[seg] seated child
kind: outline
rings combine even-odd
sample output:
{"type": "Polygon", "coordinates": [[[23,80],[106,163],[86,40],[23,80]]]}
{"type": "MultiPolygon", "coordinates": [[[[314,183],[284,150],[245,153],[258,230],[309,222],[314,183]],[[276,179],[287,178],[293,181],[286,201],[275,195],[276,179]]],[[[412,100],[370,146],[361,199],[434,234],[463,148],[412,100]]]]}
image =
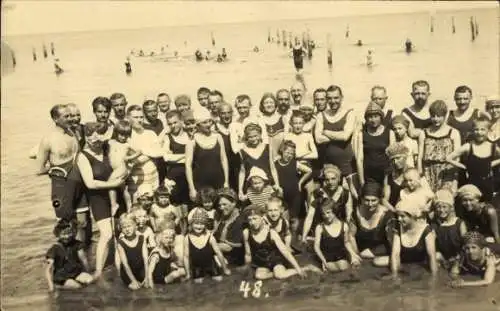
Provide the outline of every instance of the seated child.
{"type": "Polygon", "coordinates": [[[431,226],[436,234],[437,259],[443,266],[448,267],[450,263],[457,259],[462,246],[462,239],[467,230],[465,222],[456,216],[454,209],[454,198],[452,193],[447,189],[443,189],[436,192],[436,196],[433,202],[433,208],[436,216],[431,226]]]}
{"type": "Polygon", "coordinates": [[[216,209],[214,208],[216,197],[216,191],[212,188],[202,188],[198,193],[197,203],[202,207],[195,207],[189,212],[187,217],[188,223],[191,221],[194,214],[197,210],[203,210],[207,212],[208,218],[206,225],[207,229],[211,231],[214,229],[214,225],[216,214],[216,209]]]}
{"type": "Polygon", "coordinates": [[[432,202],[433,197],[434,199],[434,194],[431,189],[425,178],[419,174],[417,168],[410,168],[405,171],[404,175],[404,186],[400,192],[400,201],[406,200],[404,201],[421,200],[424,204],[419,206],[424,208],[423,212],[425,217],[430,211],[430,209],[432,202]]]}
{"type": "Polygon", "coordinates": [[[486,286],[494,282],[495,278],[496,272],[500,270],[500,259],[498,255],[493,253],[486,245],[486,242],[483,235],[474,231],[465,233],[464,238],[464,244],[463,249],[457,261],[455,261],[451,269],[450,273],[453,280],[449,283],[453,287],[478,286],[486,286]],[[483,278],[480,280],[470,281],[466,281],[460,278],[460,276],[465,274],[479,275],[483,278]]]}
{"type": "Polygon", "coordinates": [[[216,241],[211,232],[207,229],[206,224],[209,220],[207,211],[198,208],[193,214],[190,222],[189,231],[184,240],[184,264],[187,280],[193,278],[196,283],[202,283],[206,275],[210,276],[217,281],[222,281],[221,268],[225,275],[230,275],[231,273],[227,266],[222,253],[216,241]]]}
{"type": "MultiPolygon", "coordinates": [[[[123,120],[117,123],[114,127],[113,137],[108,141],[109,147],[109,155],[110,163],[113,169],[113,172],[110,177],[114,179],[116,177],[128,174],[128,164],[142,153],[132,150],[128,141],[131,136],[132,128],[130,122],[123,120]]],[[[132,202],[130,194],[126,188],[126,186],[122,186],[118,188],[124,199],[128,211],[130,211],[132,202]]],[[[112,209],[114,214],[118,208],[116,189],[111,189],[109,193],[112,209]]]]}
{"type": "Polygon", "coordinates": [[[149,218],[145,210],[141,207],[134,207],[131,211],[131,216],[135,220],[136,226],[137,234],[143,236],[146,242],[147,248],[150,249],[154,248],[156,245],[154,233],[149,223],[148,225],[149,218]]]}
{"type": "Polygon", "coordinates": [[[289,222],[287,220],[284,216],[284,211],[283,202],[280,197],[275,196],[271,196],[267,203],[267,213],[265,217],[265,222],[269,225],[270,229],[273,229],[280,237],[287,247],[291,250],[291,243],[292,237],[291,235],[289,222]]]}
{"type": "Polygon", "coordinates": [[[349,229],[348,224],[340,220],[334,213],[335,201],[328,199],[322,203],[320,208],[323,221],[315,227],[314,249],[317,256],[321,263],[323,271],[327,271],[334,272],[347,270],[349,267],[348,258],[350,258],[351,265],[356,266],[360,265],[361,259],[352,248],[349,242],[349,229]]]}
{"type": "Polygon", "coordinates": [[[138,234],[137,230],[137,226],[133,216],[129,214],[123,214],[120,218],[120,222],[121,234],[119,238],[117,248],[120,259],[120,276],[125,285],[132,290],[136,290],[144,286],[144,282],[146,281],[147,269],[147,260],[148,254],[146,242],[146,238],[142,235],[138,234]]]}
{"type": "Polygon", "coordinates": [[[172,221],[169,227],[157,234],[157,247],[152,251],[148,261],[148,286],[153,289],[155,284],[170,284],[186,275],[182,261],[183,257],[182,253],[183,247],[183,236],[177,236],[175,232],[175,225],[172,221]]]}
{"type": "Polygon", "coordinates": [[[158,232],[160,224],[166,220],[167,215],[170,215],[174,221],[176,226],[176,231],[180,234],[183,230],[184,226],[183,224],[182,213],[179,207],[172,205],[170,200],[171,190],[166,186],[160,186],[155,192],[155,202],[151,209],[152,223],[153,227],[153,231],[158,232]]]}
{"type": "Polygon", "coordinates": [[[45,275],[47,280],[50,292],[54,291],[54,285],[59,286],[65,289],[77,289],[94,281],[92,277],[88,272],[88,264],[84,249],[84,244],[75,239],[76,233],[76,225],[72,222],[61,218],[56,225],[53,232],[58,240],[47,252],[46,257],[47,266],[45,275]]]}
{"type": "Polygon", "coordinates": [[[258,167],[252,167],[248,176],[247,180],[249,184],[246,195],[251,205],[257,205],[265,207],[267,202],[271,196],[275,191],[273,187],[269,184],[269,180],[267,175],[263,170],[258,167]]]}
{"type": "Polygon", "coordinates": [[[309,271],[321,272],[317,268],[311,265],[301,268],[292,254],[289,249],[283,242],[277,232],[269,228],[264,219],[266,212],[265,207],[257,205],[252,205],[246,208],[246,213],[248,216],[249,228],[245,228],[243,232],[245,252],[245,264],[248,266],[252,265],[255,269],[255,278],[261,280],[273,278],[280,279],[285,279],[297,274],[302,277],[306,276],[305,271],[309,271]],[[289,263],[293,268],[289,269],[286,267],[289,263]]]}

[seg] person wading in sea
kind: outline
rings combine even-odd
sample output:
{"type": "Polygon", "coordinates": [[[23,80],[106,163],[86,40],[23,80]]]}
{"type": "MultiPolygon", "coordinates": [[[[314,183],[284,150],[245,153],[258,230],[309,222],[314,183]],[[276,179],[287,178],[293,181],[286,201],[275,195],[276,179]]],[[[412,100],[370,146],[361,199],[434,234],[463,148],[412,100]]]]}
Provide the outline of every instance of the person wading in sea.
{"type": "MultiPolygon", "coordinates": [[[[38,168],[37,175],[49,174],[52,183],[51,198],[56,217],[68,220],[72,220],[76,218],[80,224],[78,229],[83,229],[87,217],[86,210],[79,210],[85,200],[82,201],[84,190],[84,186],[78,170],[75,165],[75,156],[79,150],[79,143],[77,138],[74,133],[70,128],[70,123],[71,115],[67,105],[54,105],[50,111],[50,114],[55,126],[50,133],[42,138],[36,159],[38,168]]],[[[78,239],[84,241],[83,236],[78,236],[78,239]]],[[[83,235],[84,231],[80,230],[78,235],[83,235]]]]}

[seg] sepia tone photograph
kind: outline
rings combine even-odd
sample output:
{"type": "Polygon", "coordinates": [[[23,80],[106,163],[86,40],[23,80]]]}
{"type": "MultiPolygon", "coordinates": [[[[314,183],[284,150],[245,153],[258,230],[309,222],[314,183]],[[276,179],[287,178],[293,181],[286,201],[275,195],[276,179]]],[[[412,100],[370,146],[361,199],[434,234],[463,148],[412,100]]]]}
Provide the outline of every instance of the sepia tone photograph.
{"type": "Polygon", "coordinates": [[[496,1],[129,1],[100,0],[58,1],[5,0],[1,2],[1,201],[0,272],[1,310],[80,311],[148,310],[203,311],[235,309],[245,311],[359,310],[440,311],[500,311],[500,8],[496,1]]]}

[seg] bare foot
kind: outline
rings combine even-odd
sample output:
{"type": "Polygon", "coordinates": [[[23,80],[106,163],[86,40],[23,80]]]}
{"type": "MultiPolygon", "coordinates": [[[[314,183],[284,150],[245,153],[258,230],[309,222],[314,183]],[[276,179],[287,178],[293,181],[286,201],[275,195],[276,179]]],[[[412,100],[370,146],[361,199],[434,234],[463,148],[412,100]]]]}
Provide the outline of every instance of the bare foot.
{"type": "Polygon", "coordinates": [[[323,271],[317,267],[311,264],[308,265],[303,268],[305,272],[306,271],[309,271],[320,274],[323,274],[323,271]]]}

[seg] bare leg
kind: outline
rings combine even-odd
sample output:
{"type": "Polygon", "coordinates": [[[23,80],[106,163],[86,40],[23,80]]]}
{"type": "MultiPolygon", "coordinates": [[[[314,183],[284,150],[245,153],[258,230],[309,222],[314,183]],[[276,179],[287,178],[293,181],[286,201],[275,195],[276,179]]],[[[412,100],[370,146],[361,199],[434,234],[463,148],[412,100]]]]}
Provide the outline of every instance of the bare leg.
{"type": "Polygon", "coordinates": [[[64,289],[78,289],[82,288],[82,285],[80,283],[73,279],[69,279],[67,280],[66,280],[63,286],[64,289]]]}
{"type": "Polygon", "coordinates": [[[274,275],[273,272],[266,268],[257,268],[255,274],[255,278],[259,280],[264,280],[273,278],[274,275]]]}
{"type": "Polygon", "coordinates": [[[326,269],[331,272],[338,272],[347,270],[349,267],[349,265],[347,261],[345,260],[337,260],[339,261],[331,262],[327,262],[326,265],[326,269]]]}
{"type": "Polygon", "coordinates": [[[165,283],[168,284],[172,283],[176,280],[181,278],[182,277],[186,274],[184,269],[179,269],[173,271],[165,277],[165,283]]]}
{"type": "Polygon", "coordinates": [[[299,273],[294,269],[287,269],[282,265],[281,264],[274,267],[273,270],[274,277],[277,279],[286,279],[299,273]]]}
{"type": "Polygon", "coordinates": [[[96,270],[94,274],[94,279],[98,279],[101,275],[104,268],[105,261],[107,256],[109,252],[109,244],[111,240],[113,232],[111,222],[111,218],[107,218],[99,221],[97,223],[99,230],[100,234],[96,250],[96,270]]]}

